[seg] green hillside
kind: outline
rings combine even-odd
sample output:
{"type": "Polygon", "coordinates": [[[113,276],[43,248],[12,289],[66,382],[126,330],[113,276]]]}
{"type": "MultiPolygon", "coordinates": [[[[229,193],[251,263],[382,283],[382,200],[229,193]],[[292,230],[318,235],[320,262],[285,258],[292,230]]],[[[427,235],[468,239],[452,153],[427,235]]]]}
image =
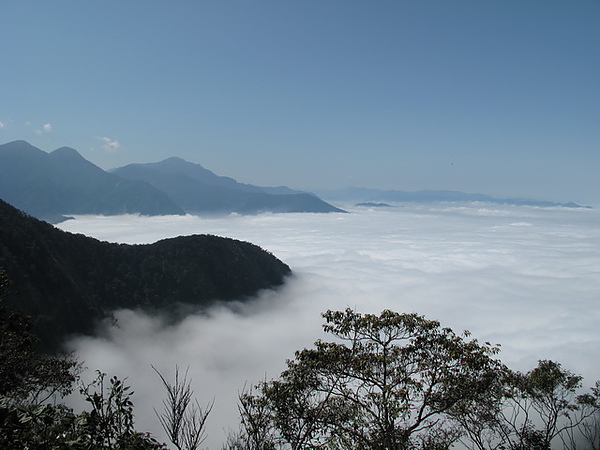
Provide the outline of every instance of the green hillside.
{"type": "Polygon", "coordinates": [[[107,317],[111,310],[122,308],[167,309],[174,312],[181,306],[199,308],[221,301],[243,299],[261,290],[282,284],[291,269],[271,254],[255,245],[231,239],[205,235],[186,236],[163,240],[149,245],[130,245],[102,242],[95,239],[62,231],[45,222],[33,218],[0,200],[0,263],[15,286],[7,298],[8,306],[17,308],[33,316],[37,333],[41,336],[43,348],[54,348],[66,336],[73,333],[91,333],[97,321],[107,317]]]}

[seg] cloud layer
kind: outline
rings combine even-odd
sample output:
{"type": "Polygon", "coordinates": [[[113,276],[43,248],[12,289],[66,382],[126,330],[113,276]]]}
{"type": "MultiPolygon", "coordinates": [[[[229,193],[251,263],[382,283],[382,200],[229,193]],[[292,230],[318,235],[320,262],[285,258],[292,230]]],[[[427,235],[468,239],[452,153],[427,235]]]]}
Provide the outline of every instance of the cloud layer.
{"type": "Polygon", "coordinates": [[[353,209],[350,214],[305,214],[234,216],[221,218],[177,217],[82,217],[61,224],[61,228],[115,242],[144,243],[182,234],[209,233],[250,241],[267,249],[290,265],[296,274],[281,290],[263,292],[257,299],[234,309],[218,306],[204,316],[190,316],[177,326],[167,325],[158,318],[129,311],[119,312],[119,326],[106,328],[102,339],[82,338],[71,343],[88,367],[123,376],[134,386],[139,428],[161,433],[151,408],[161,406],[160,382],[149,366],[153,363],[166,377],[172,377],[176,365],[189,368],[200,403],[216,400],[209,422],[209,448],[219,448],[227,429],[237,426],[236,397],[243,387],[278,375],[295,350],[309,346],[322,335],[320,313],[328,309],[353,308],[361,312],[378,313],[384,308],[422,314],[458,331],[469,329],[478,340],[502,344],[501,359],[515,370],[533,369],[539,359],[553,359],[586,378],[588,384],[600,377],[600,334],[597,330],[600,314],[597,306],[600,294],[600,243],[599,214],[596,210],[545,209],[475,205],[416,205],[382,210],[353,209]]]}

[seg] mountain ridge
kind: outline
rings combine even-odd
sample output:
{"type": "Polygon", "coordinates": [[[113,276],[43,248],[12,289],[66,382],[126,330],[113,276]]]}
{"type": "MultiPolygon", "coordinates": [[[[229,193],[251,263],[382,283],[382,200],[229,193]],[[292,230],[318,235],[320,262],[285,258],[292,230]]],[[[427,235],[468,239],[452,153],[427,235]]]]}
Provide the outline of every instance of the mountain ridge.
{"type": "Polygon", "coordinates": [[[178,157],[172,157],[156,163],[130,164],[110,171],[124,178],[146,182],[165,193],[185,210],[192,214],[211,213],[233,213],[250,214],[261,212],[289,213],[294,212],[314,212],[323,213],[344,211],[331,205],[310,193],[279,188],[280,193],[258,186],[240,183],[231,178],[219,176],[198,164],[188,162],[178,157]]]}
{"type": "Polygon", "coordinates": [[[174,214],[181,215],[185,212],[163,193],[146,183],[132,180],[126,180],[104,171],[84,158],[74,148],[62,147],[50,153],[45,152],[24,141],[15,141],[0,146],[0,197],[31,215],[53,222],[60,221],[65,215],[76,214],[110,214],[138,213],[146,215],[174,214]]]}
{"type": "Polygon", "coordinates": [[[267,187],[241,183],[230,177],[218,175],[200,165],[175,156],[153,163],[135,163],[105,171],[84,158],[77,150],[70,147],[62,147],[47,153],[22,140],[0,145],[0,197],[24,211],[37,217],[55,223],[77,214],[134,214],[151,215],[188,214],[205,215],[237,213],[241,214],[307,212],[346,212],[332,204],[343,202],[367,203],[388,202],[394,203],[417,202],[482,202],[525,206],[589,208],[573,202],[564,203],[518,198],[496,198],[489,195],[447,190],[425,190],[415,191],[383,190],[354,187],[334,190],[318,190],[313,193],[291,189],[285,186],[267,187]]]}
{"type": "Polygon", "coordinates": [[[418,202],[482,202],[498,204],[505,204],[519,206],[556,207],[577,208],[591,208],[590,206],[580,205],[574,202],[563,203],[550,201],[521,198],[497,198],[486,194],[474,193],[467,193],[459,191],[449,190],[422,190],[412,191],[390,190],[384,190],[356,187],[349,187],[345,188],[328,190],[316,190],[317,194],[326,200],[340,202],[374,203],[381,202],[407,203],[418,202]]]}
{"type": "Polygon", "coordinates": [[[111,311],[124,308],[168,311],[205,308],[219,301],[239,301],[254,295],[261,290],[280,286],[291,273],[290,267],[270,253],[253,244],[228,238],[206,235],[181,236],[143,245],[130,245],[105,242],[79,234],[69,233],[28,215],[0,199],[0,265],[12,281],[14,287],[6,298],[7,306],[20,310],[32,316],[43,348],[47,350],[56,349],[62,339],[72,334],[92,334],[96,323],[111,316],[111,311]]]}
{"type": "Polygon", "coordinates": [[[191,163],[177,157],[172,157],[157,163],[133,164],[107,172],[86,159],[72,147],[61,147],[48,154],[25,141],[15,141],[0,145],[0,197],[31,215],[55,223],[77,214],[140,214],[144,215],[223,214],[230,213],[253,214],[261,212],[345,212],[311,194],[282,187],[269,188],[240,183],[232,178],[217,175],[198,164],[191,163]]]}

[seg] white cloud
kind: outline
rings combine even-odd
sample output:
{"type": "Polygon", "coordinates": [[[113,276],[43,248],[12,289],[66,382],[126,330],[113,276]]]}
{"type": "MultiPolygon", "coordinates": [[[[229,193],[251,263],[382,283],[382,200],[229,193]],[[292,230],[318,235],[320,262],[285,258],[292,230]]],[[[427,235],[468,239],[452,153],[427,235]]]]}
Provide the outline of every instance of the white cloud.
{"type": "Polygon", "coordinates": [[[178,326],[165,325],[160,319],[129,311],[120,312],[120,328],[107,328],[105,339],[80,339],[73,344],[91,371],[97,368],[125,377],[134,388],[138,427],[160,434],[160,427],[151,409],[161,405],[160,382],[149,366],[153,364],[169,377],[176,366],[189,367],[200,403],[215,399],[215,407],[209,419],[209,448],[217,448],[224,439],[224,430],[237,425],[236,397],[244,385],[277,376],[296,349],[306,347],[322,336],[320,313],[327,309],[354,308],[359,311],[377,313],[386,308],[404,312],[416,311],[458,331],[469,329],[478,340],[502,344],[501,359],[515,370],[532,369],[540,358],[554,359],[592,383],[600,372],[600,336],[596,328],[600,318],[597,302],[600,292],[600,244],[599,213],[594,210],[543,209],[499,206],[489,210],[466,207],[416,205],[383,210],[356,209],[350,214],[292,214],[201,218],[192,216],[174,217],[84,217],[61,223],[62,228],[111,241],[143,243],[181,234],[208,233],[249,241],[269,250],[290,265],[296,274],[281,290],[262,293],[256,301],[243,305],[238,312],[219,306],[205,316],[190,316],[178,326]]]}
{"type": "Polygon", "coordinates": [[[102,138],[98,138],[105,144],[103,144],[103,148],[106,152],[113,153],[119,151],[121,147],[120,143],[116,140],[111,139],[107,137],[100,137],[102,138]]]}
{"type": "Polygon", "coordinates": [[[5,124],[4,123],[0,121],[0,129],[4,129],[5,128],[5,124]]]}
{"type": "MultiPolygon", "coordinates": [[[[45,123],[39,128],[34,129],[34,133],[37,135],[41,135],[44,133],[49,133],[53,131],[52,125],[49,123],[45,123]]],[[[26,126],[31,126],[31,122],[25,122],[26,126]]]]}

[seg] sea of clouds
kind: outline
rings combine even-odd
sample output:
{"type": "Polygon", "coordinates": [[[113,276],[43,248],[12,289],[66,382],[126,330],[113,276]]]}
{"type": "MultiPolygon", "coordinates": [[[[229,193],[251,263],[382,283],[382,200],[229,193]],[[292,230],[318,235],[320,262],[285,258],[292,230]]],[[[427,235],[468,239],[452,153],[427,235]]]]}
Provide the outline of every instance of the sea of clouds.
{"type": "Polygon", "coordinates": [[[245,387],[277,376],[297,349],[311,346],[316,339],[323,337],[320,314],[327,309],[352,308],[362,313],[378,313],[385,308],[401,312],[416,312],[459,331],[470,330],[475,339],[503,345],[499,357],[513,369],[526,371],[534,367],[539,359],[554,359],[573,372],[583,375],[587,386],[600,378],[600,213],[594,209],[540,208],[473,204],[418,204],[384,208],[349,208],[349,214],[269,214],[204,218],[195,216],[140,217],[135,215],[114,217],[82,216],[58,225],[64,230],[81,233],[107,241],[126,243],[150,243],[166,237],[194,234],[212,234],[249,241],[266,249],[291,266],[294,274],[281,289],[262,292],[257,298],[232,308],[219,305],[203,315],[191,315],[176,326],[139,312],[120,311],[117,326],[107,326],[99,338],[81,337],[70,344],[91,372],[96,369],[125,378],[134,389],[138,430],[149,430],[164,440],[153,408],[160,409],[164,391],[151,364],[172,380],[175,368],[188,369],[198,401],[203,405],[215,401],[208,423],[208,447],[218,450],[229,430],[238,428],[237,395],[245,387]]]}

